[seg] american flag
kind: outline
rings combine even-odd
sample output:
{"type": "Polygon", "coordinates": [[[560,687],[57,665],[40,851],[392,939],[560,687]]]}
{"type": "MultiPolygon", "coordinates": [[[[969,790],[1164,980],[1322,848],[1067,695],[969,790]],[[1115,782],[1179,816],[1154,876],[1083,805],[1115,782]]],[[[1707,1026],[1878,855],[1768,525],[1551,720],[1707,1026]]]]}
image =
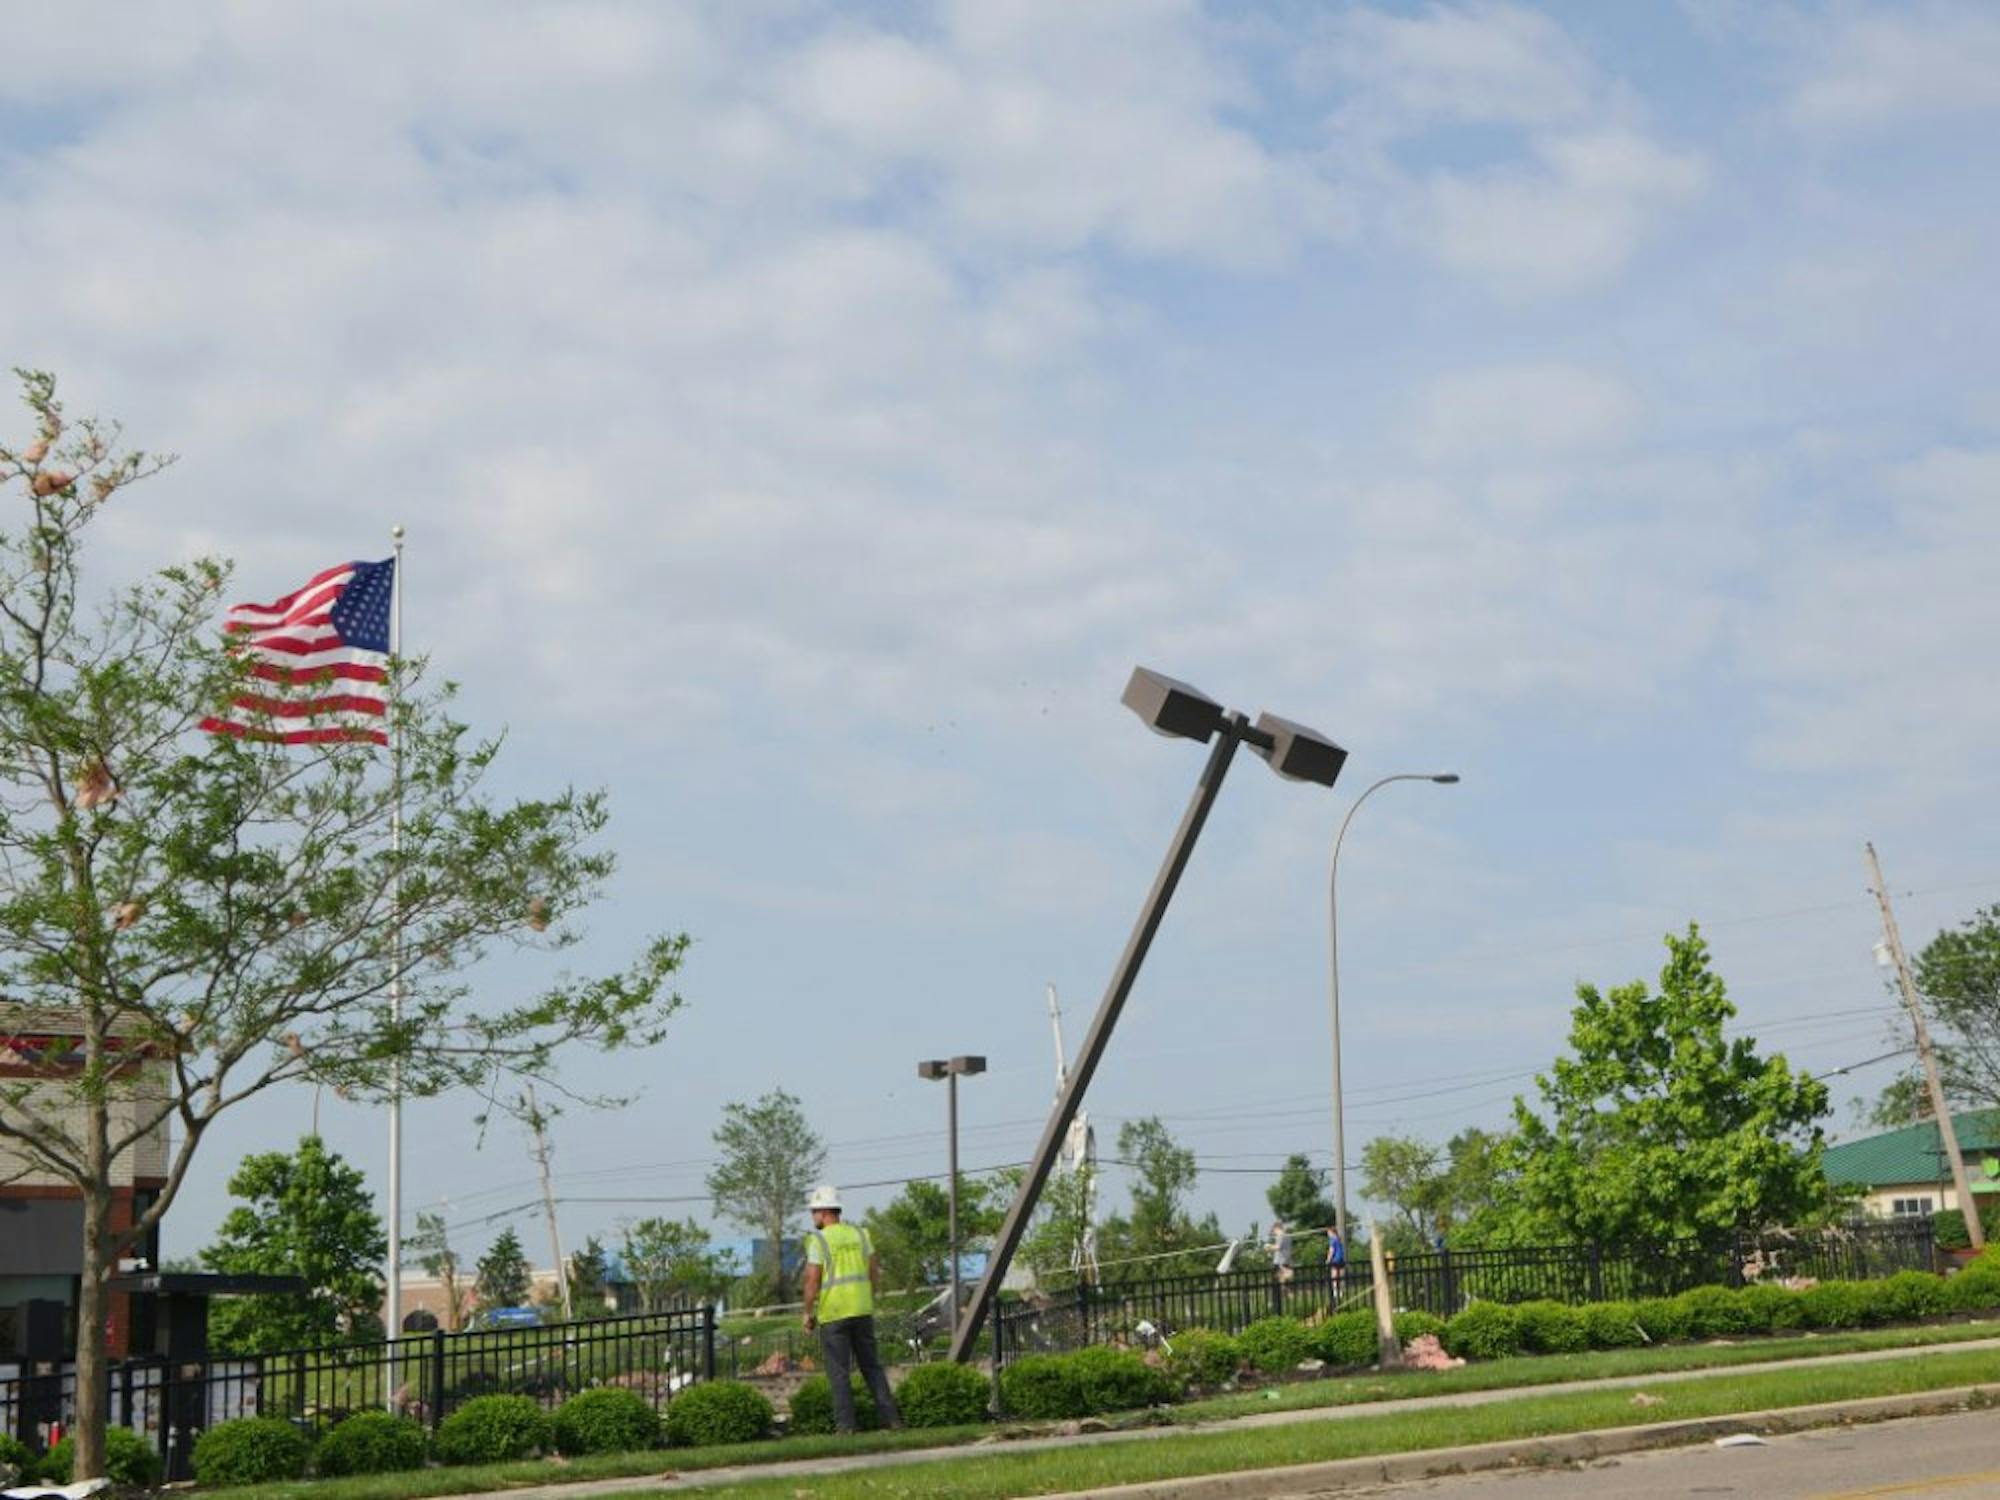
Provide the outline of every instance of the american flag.
{"type": "Polygon", "coordinates": [[[237,716],[203,718],[200,728],[211,732],[292,744],[362,740],[386,745],[387,671],[395,562],[346,562],[319,574],[299,590],[270,604],[238,604],[229,609],[225,625],[234,649],[249,658],[253,677],[279,686],[273,693],[247,693],[234,699],[237,716]]]}

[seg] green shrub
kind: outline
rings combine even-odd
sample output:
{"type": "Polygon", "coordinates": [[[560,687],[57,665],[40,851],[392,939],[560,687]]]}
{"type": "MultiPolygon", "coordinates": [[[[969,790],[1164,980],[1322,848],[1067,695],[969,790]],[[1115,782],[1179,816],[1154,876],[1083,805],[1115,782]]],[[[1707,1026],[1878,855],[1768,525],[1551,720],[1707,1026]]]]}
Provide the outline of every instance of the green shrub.
{"type": "Polygon", "coordinates": [[[10,1434],[0,1431],[0,1464],[12,1469],[16,1472],[18,1483],[25,1485],[34,1482],[38,1471],[39,1458],[35,1451],[10,1434]]]}
{"type": "Polygon", "coordinates": [[[1589,1304],[1580,1309],[1589,1346],[1596,1349],[1612,1349],[1641,1346],[1648,1337],[1640,1328],[1635,1303],[1622,1301],[1589,1304]]]}
{"type": "MultiPolygon", "coordinates": [[[[752,1442],[769,1434],[775,1413],[768,1399],[752,1386],[732,1381],[713,1381],[695,1385],[672,1398],[666,1411],[665,1428],[668,1441],[676,1447],[697,1447],[752,1442]]],[[[825,1431],[832,1431],[831,1404],[828,1398],[825,1431]]],[[[828,1389],[824,1376],[817,1377],[822,1394],[828,1389]]]]}
{"type": "MultiPolygon", "coordinates": [[[[162,1465],[157,1451],[146,1438],[126,1427],[109,1427],[106,1432],[106,1476],[116,1483],[136,1488],[151,1488],[159,1482],[162,1465]]],[[[63,1486],[70,1483],[74,1457],[74,1437],[64,1437],[50,1448],[38,1465],[38,1482],[48,1486],[63,1486]]]]}
{"type": "MultiPolygon", "coordinates": [[[[1934,1243],[1940,1249],[1965,1249],[1971,1246],[1963,1214],[1956,1209],[1937,1213],[1932,1220],[1934,1243]]],[[[1989,1243],[2000,1239],[2000,1200],[1980,1204],[1978,1214],[1989,1243]]]]}
{"type": "Polygon", "coordinates": [[[990,1397],[989,1380],[977,1370],[951,1362],[920,1364],[906,1376],[894,1392],[898,1410],[907,1425],[914,1428],[937,1428],[975,1424],[985,1421],[990,1397]]]}
{"type": "Polygon", "coordinates": [[[1945,1310],[1945,1284],[1942,1278],[1920,1271],[1904,1271],[1889,1277],[1877,1284],[1876,1295],[1889,1321],[1908,1321],[1935,1316],[1945,1310]]]}
{"type": "Polygon", "coordinates": [[[554,1415],[552,1427],[556,1450],[565,1455],[643,1450],[659,1445],[661,1420],[649,1402],[633,1390],[606,1386],[584,1391],[566,1401],[554,1415]]]}
{"type": "Polygon", "coordinates": [[[1170,1378],[1134,1351],[1092,1346],[1063,1357],[1069,1360],[1086,1415],[1138,1409],[1170,1402],[1177,1393],[1170,1378]]]}
{"type": "Polygon", "coordinates": [[[1168,1369],[1176,1376],[1197,1386],[1211,1387],[1221,1385],[1233,1379],[1245,1364],[1245,1355],[1240,1341],[1228,1334],[1206,1329],[1188,1329],[1170,1339],[1171,1351],[1168,1357],[1168,1369]]]}
{"type": "Polygon", "coordinates": [[[1521,1347],[1529,1352],[1539,1354],[1557,1354],[1577,1352],[1589,1347],[1588,1333],[1582,1314],[1577,1308],[1551,1300],[1535,1300],[1516,1305],[1513,1309],[1521,1347]]]}
{"type": "MultiPolygon", "coordinates": [[[[790,1400],[788,1430],[792,1434],[829,1434],[836,1431],[829,1379],[823,1374],[809,1377],[795,1391],[790,1400]]],[[[850,1388],[854,1397],[857,1426],[862,1431],[876,1430],[880,1424],[872,1393],[857,1373],[850,1373],[850,1388]]],[[[670,1433],[672,1409],[669,1405],[670,1433]]]]}
{"type": "Polygon", "coordinates": [[[1803,1326],[1818,1329],[1843,1329],[1864,1326],[1872,1322],[1882,1321],[1883,1304],[1871,1284],[1828,1280],[1799,1294],[1803,1326]]]}
{"type": "Polygon", "coordinates": [[[1753,1284],[1743,1288],[1737,1295],[1751,1326],[1758,1332],[1780,1332],[1801,1327],[1805,1316],[1797,1292],[1779,1285],[1753,1284]]]}
{"type": "Polygon", "coordinates": [[[315,1472],[324,1477],[411,1471],[424,1468],[426,1443],[422,1427],[413,1421],[378,1410],[359,1412],[339,1422],[320,1439],[314,1457],[315,1472]]]}
{"type": "Polygon", "coordinates": [[[1314,1340],[1311,1331],[1296,1319],[1283,1316],[1271,1316],[1251,1323],[1237,1335],[1245,1356],[1257,1370],[1272,1373],[1288,1371],[1313,1355],[1314,1340]]]}
{"type": "Polygon", "coordinates": [[[1507,1305],[1491,1302],[1475,1302],[1448,1320],[1444,1340],[1445,1348],[1453,1355],[1471,1359],[1493,1359],[1507,1357],[1520,1352],[1520,1333],[1514,1310],[1507,1305]]]}
{"type": "Polygon", "coordinates": [[[1316,1355],[1327,1363],[1340,1366],[1373,1365],[1379,1358],[1379,1344],[1375,1315],[1367,1310],[1337,1314],[1327,1319],[1314,1330],[1316,1355]]]}
{"type": "Polygon", "coordinates": [[[202,1431],[193,1447],[192,1462],[196,1481],[205,1486],[232,1486],[301,1478],[306,1472],[313,1446],[305,1434],[284,1419],[272,1417],[250,1417],[222,1422],[202,1431]]]}
{"type": "Polygon", "coordinates": [[[1989,1265],[1982,1263],[1995,1261],[1990,1254],[1943,1282],[1943,1301],[1947,1309],[1958,1312],[1975,1312],[2000,1308],[2000,1263],[1989,1265]]]}
{"type": "Polygon", "coordinates": [[[1399,1343],[1406,1345],[1418,1337],[1429,1335],[1441,1338],[1446,1325],[1445,1320],[1426,1311],[1414,1309],[1394,1312],[1393,1325],[1399,1343]]]}
{"type": "Polygon", "coordinates": [[[1003,1369],[1000,1379],[1002,1405],[1009,1414],[1026,1419],[1060,1419],[1088,1415],[1074,1366],[1069,1357],[1056,1355],[1029,1355],[1013,1361],[1003,1369]]]}
{"type": "Polygon", "coordinates": [[[1648,1298],[1634,1303],[1635,1319],[1651,1341],[1661,1343],[1687,1339],[1690,1335],[1688,1315],[1683,1304],[1676,1298],[1648,1298]]]}
{"type": "Polygon", "coordinates": [[[1753,1331],[1754,1322],[1748,1309],[1731,1289],[1719,1286],[1703,1286],[1683,1293],[1675,1299],[1684,1313],[1689,1337],[1700,1339],[1729,1337],[1753,1331]]]}
{"type": "Polygon", "coordinates": [[[453,1465],[501,1462],[535,1456],[552,1448],[551,1421],[536,1402],[528,1396],[494,1394],[471,1399],[440,1423],[436,1443],[437,1455],[444,1464],[453,1465]]]}

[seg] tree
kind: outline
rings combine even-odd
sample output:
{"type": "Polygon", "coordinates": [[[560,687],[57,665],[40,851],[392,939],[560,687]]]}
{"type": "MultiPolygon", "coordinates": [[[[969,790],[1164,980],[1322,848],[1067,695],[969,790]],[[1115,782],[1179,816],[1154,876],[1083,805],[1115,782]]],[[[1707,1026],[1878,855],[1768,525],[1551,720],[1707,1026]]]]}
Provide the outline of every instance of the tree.
{"type": "Polygon", "coordinates": [[[1119,1158],[1131,1173],[1131,1213],[1107,1220],[1100,1235],[1101,1262],[1109,1282],[1153,1275],[1189,1273],[1210,1268],[1215,1249],[1224,1237],[1216,1216],[1212,1213],[1197,1221],[1191,1218],[1185,1202],[1199,1176],[1194,1152],[1178,1144],[1157,1116],[1124,1122],[1117,1139],[1119,1158]]]}
{"type": "Polygon", "coordinates": [[[416,1218],[415,1231],[406,1242],[406,1252],[425,1272],[438,1280],[443,1302],[442,1325],[445,1331],[456,1332],[465,1327],[473,1289],[465,1280],[461,1261],[451,1244],[442,1215],[431,1211],[420,1211],[416,1218]]]}
{"type": "Polygon", "coordinates": [[[379,748],[359,737],[288,746],[263,735],[202,734],[201,721],[272,693],[325,691],[322,679],[273,688],[249,657],[225,649],[215,619],[231,574],[214,558],[171,567],[130,588],[83,587],[85,537],[105,507],[165,462],[120,449],[117,428],[65,420],[51,376],[22,374],[37,436],[0,454],[0,980],[0,1032],[59,1032],[75,1039],[0,1080],[0,1174],[29,1173],[76,1190],[84,1206],[78,1301],[76,1478],[104,1473],[106,1280],[167,1213],[214,1121],[245,1100],[285,1083],[321,1083],[362,1101],[470,1087],[493,1097],[504,1075],[545,1077],[566,1042],[624,1048],[656,1041],[679,1001],[668,988],[687,939],[654,939],[623,974],[563,981],[542,995],[472,1000],[460,976],[492,947],[563,949],[581,936],[573,922],[603,887],[614,861],[594,844],[606,821],[602,796],[564,792],[548,800],[503,802],[484,789],[498,750],[448,718],[449,690],[426,687],[422,661],[392,662],[393,727],[401,742],[401,844],[390,839],[398,796],[379,748]],[[114,1228],[112,1186],[139,1144],[159,1140],[173,1123],[163,1187],[148,1205],[114,1228]]]}
{"type": "Polygon", "coordinates": [[[486,1310],[523,1306],[528,1302],[532,1288],[532,1273],[521,1244],[514,1230],[510,1227],[504,1230],[477,1262],[476,1283],[481,1308],[486,1310]]]}
{"type": "MultiPolygon", "coordinates": [[[[1032,1272],[1039,1287],[1069,1285],[1076,1277],[1091,1228],[1097,1186],[1095,1169],[1086,1165],[1075,1171],[1055,1171],[1048,1177],[1035,1206],[1035,1216],[1016,1253],[1032,1272]]],[[[1008,1168],[995,1175],[995,1206],[1011,1198],[1025,1176],[1025,1168],[1008,1168]]]]}
{"type": "Polygon", "coordinates": [[[2000,1106],[2000,904],[1981,910],[1959,928],[1940,932],[1916,957],[1913,977],[1924,1001],[1950,1039],[1939,1050],[1940,1070],[1948,1099],[1974,1105],[2000,1106]]]}
{"type": "Polygon", "coordinates": [[[1408,1232],[1404,1239],[1427,1245],[1445,1203],[1447,1166],[1439,1149],[1415,1137],[1381,1136],[1370,1140],[1362,1150],[1362,1190],[1369,1199],[1389,1207],[1395,1216],[1384,1232],[1398,1225],[1408,1232]]]}
{"type": "Polygon", "coordinates": [[[582,1248],[570,1255],[568,1275],[574,1312],[578,1318],[594,1318],[605,1316],[609,1272],[605,1248],[596,1235],[587,1237],[582,1248]]]}
{"type": "Polygon", "coordinates": [[[388,1241],[362,1173],[327,1148],[317,1136],[306,1136],[294,1153],[273,1152],[246,1156],[228,1183],[230,1193],[244,1202],[223,1219],[216,1240],[200,1257],[208,1269],[225,1274],[296,1276],[305,1283],[302,1293],[226,1298],[211,1311],[211,1340],[220,1351],[237,1354],[262,1353],[336,1343],[344,1337],[377,1338],[383,1287],[380,1271],[388,1241]]]}
{"type": "Polygon", "coordinates": [[[802,1212],[808,1195],[824,1167],[825,1147],[804,1117],[798,1099],[781,1089],[766,1094],[753,1104],[729,1103],[713,1136],[720,1160],[705,1180],[719,1215],[764,1234],[766,1266],[758,1268],[769,1276],[778,1301],[785,1298],[787,1280],[782,1249],[786,1224],[802,1212]]]}
{"type": "Polygon", "coordinates": [[[1519,1172],[1515,1229],[1555,1239],[1646,1246],[1688,1236],[1716,1242],[1737,1231],[1797,1221],[1825,1208],[1830,1194],[1821,1166],[1828,1095],[1823,1083],[1793,1073],[1783,1057],[1760,1058],[1751,1039],[1726,1040],[1723,1029],[1736,1013],[1695,926],[1683,937],[1667,936],[1668,957],[1656,996],[1640,981],[1605,992],[1581,984],[1570,1036],[1571,1056],[1557,1059],[1551,1074],[1536,1079],[1548,1120],[1515,1099],[1516,1135],[1509,1152],[1519,1172]]]}
{"type": "Polygon", "coordinates": [[[1315,1172],[1304,1154],[1293,1154],[1287,1158],[1276,1181],[1267,1190],[1266,1196],[1274,1216],[1295,1230],[1316,1230],[1333,1223],[1335,1218],[1333,1207],[1324,1194],[1319,1173],[1315,1172]]]}
{"type": "Polygon", "coordinates": [[[712,1248],[710,1235],[691,1219],[675,1220],[651,1217],[624,1226],[620,1254],[623,1271],[638,1292],[642,1309],[648,1313],[664,1310],[678,1299],[708,1299],[718,1296],[729,1280],[730,1270],[712,1248]]]}
{"type": "MultiPolygon", "coordinates": [[[[868,1212],[864,1221],[882,1263],[885,1281],[893,1287],[908,1288],[940,1284],[949,1280],[951,1255],[949,1193],[945,1185],[925,1180],[910,1181],[886,1207],[868,1212]]],[[[994,1184],[989,1180],[960,1178],[959,1241],[961,1253],[977,1249],[998,1230],[1001,1214],[994,1202],[994,1184]]]]}

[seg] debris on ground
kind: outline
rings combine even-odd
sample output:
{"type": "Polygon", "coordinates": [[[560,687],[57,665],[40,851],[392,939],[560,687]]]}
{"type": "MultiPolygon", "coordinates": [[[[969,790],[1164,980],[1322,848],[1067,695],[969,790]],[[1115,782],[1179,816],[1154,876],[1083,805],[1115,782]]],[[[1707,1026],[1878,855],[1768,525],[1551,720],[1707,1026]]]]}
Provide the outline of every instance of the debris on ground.
{"type": "Polygon", "coordinates": [[[1756,1446],[1769,1446],[1765,1439],[1750,1433],[1739,1433],[1714,1440],[1717,1448],[1736,1448],[1756,1446]]]}
{"type": "Polygon", "coordinates": [[[1644,1391],[1640,1391],[1634,1394],[1630,1402],[1632,1406],[1644,1408],[1665,1404],[1665,1398],[1654,1395],[1644,1391]]]}
{"type": "Polygon", "coordinates": [[[1403,1368],[1438,1371],[1460,1368],[1465,1365],[1465,1359],[1448,1355],[1435,1334],[1425,1334],[1414,1337],[1404,1349],[1402,1362],[1403,1368]]]}

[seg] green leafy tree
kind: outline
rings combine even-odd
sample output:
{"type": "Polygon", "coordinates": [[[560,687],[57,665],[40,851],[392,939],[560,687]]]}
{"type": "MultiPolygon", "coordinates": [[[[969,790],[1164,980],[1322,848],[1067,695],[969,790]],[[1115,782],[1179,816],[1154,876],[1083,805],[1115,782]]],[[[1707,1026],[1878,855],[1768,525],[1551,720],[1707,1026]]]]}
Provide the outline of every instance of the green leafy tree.
{"type": "Polygon", "coordinates": [[[381,1273],[388,1241],[362,1173],[325,1147],[319,1137],[307,1135],[294,1153],[260,1153],[244,1159],[228,1183],[230,1193],[243,1201],[222,1220],[216,1242],[201,1254],[207,1269],[224,1274],[297,1276],[305,1285],[301,1293],[222,1299],[210,1313],[211,1340],[220,1351],[242,1355],[336,1343],[345,1337],[366,1339],[380,1336],[381,1273]]]}
{"type": "Polygon", "coordinates": [[[1314,1171],[1305,1155],[1295,1154],[1287,1158],[1276,1181],[1267,1189],[1266,1196],[1274,1216],[1296,1231],[1320,1230],[1335,1221],[1333,1206],[1324,1193],[1320,1174],[1314,1171]]]}
{"type": "Polygon", "coordinates": [[[568,1268],[573,1310],[578,1318],[597,1318],[605,1315],[609,1272],[607,1253],[599,1238],[593,1235],[586,1238],[584,1246],[570,1255],[568,1268]]]}
{"type": "MultiPolygon", "coordinates": [[[[943,1184],[921,1180],[911,1182],[884,1208],[869,1211],[864,1220],[881,1261],[886,1284],[900,1289],[939,1284],[950,1278],[949,1193],[943,1184]]],[[[998,1229],[1001,1215],[992,1181],[960,1177],[959,1238],[961,1253],[980,1249],[998,1229]]]]}
{"type": "Polygon", "coordinates": [[[415,660],[391,664],[402,765],[400,846],[390,838],[398,798],[381,751],[359,740],[295,746],[199,731],[201,720],[269,689],[248,659],[224,649],[217,615],[232,586],[225,562],[199,558],[129,586],[85,585],[83,559],[91,523],[163,462],[122,448],[116,427],[65,419],[51,376],[24,373],[29,439],[0,449],[0,1032],[66,1032],[76,1041],[0,1078],[0,1178],[27,1171],[74,1187],[83,1205],[75,1430],[78,1479],[104,1473],[107,1279],[173,1207],[191,1164],[219,1116],[285,1083],[323,1083],[361,1101],[386,1098],[396,1077],[408,1097],[468,1086],[494,1098],[506,1076],[544,1077],[567,1042],[625,1049],[662,1037],[685,938],[655,939],[625,972],[511,1000],[471,995],[460,976],[492,947],[561,949],[581,937],[574,923],[612,874],[612,857],[594,846],[607,820],[602,796],[564,792],[548,800],[502,801],[485,788],[499,746],[470,739],[415,660]],[[129,1224],[113,1227],[110,1196],[140,1144],[160,1140],[172,1122],[162,1191],[129,1224]],[[400,1015],[389,1001],[400,971],[400,1015]]]}
{"type": "Polygon", "coordinates": [[[1913,977],[1927,1007],[1946,1034],[1939,1052],[1940,1072],[1948,1100],[1976,1106],[2000,1106],[2000,904],[1981,910],[1957,929],[1940,932],[1913,960],[1913,977]]]}
{"type": "Polygon", "coordinates": [[[788,1294],[782,1249],[786,1225],[803,1212],[809,1192],[824,1168],[825,1147],[807,1121],[797,1098],[781,1089],[766,1094],[752,1104],[732,1103],[725,1106],[723,1119],[712,1137],[718,1153],[718,1162],[705,1181],[720,1216],[764,1234],[766,1263],[757,1269],[768,1277],[778,1301],[788,1294]]]}
{"type": "Polygon", "coordinates": [[[722,1293],[733,1271],[713,1248],[710,1234],[691,1219],[673,1220],[650,1216],[623,1227],[619,1257],[624,1274],[636,1289],[644,1312],[662,1311],[680,1300],[712,1299],[722,1293]]]}
{"type": "Polygon", "coordinates": [[[1385,1136],[1372,1139],[1361,1150],[1362,1189],[1369,1199],[1392,1209],[1392,1219],[1382,1227],[1385,1237],[1397,1229],[1403,1231],[1397,1239],[1397,1248],[1424,1244],[1433,1229],[1448,1194],[1446,1161],[1440,1149],[1414,1137],[1385,1136]]]}
{"type": "MultiPolygon", "coordinates": [[[[1087,1166],[1075,1171],[1055,1171],[1049,1176],[1035,1206],[1035,1213],[1016,1255],[1031,1270],[1039,1287],[1052,1288],[1072,1285],[1090,1223],[1097,1187],[1095,1170],[1087,1166]]],[[[1013,1167],[995,1175],[993,1201],[996,1207],[1011,1200],[1025,1174],[1024,1169],[1013,1167]]]]}
{"type": "Polygon", "coordinates": [[[417,1215],[414,1233],[405,1242],[406,1253],[428,1274],[438,1280],[443,1304],[441,1324],[445,1331],[456,1332],[465,1327],[473,1290],[466,1277],[461,1260],[453,1247],[442,1215],[433,1211],[420,1211],[417,1215]]]}
{"type": "Polygon", "coordinates": [[[500,1234],[476,1264],[476,1283],[479,1302],[484,1309],[524,1306],[528,1303],[532,1287],[532,1272],[516,1233],[510,1226],[500,1234]]]}
{"type": "Polygon", "coordinates": [[[1825,1085],[1793,1072],[1782,1056],[1761,1058],[1751,1038],[1727,1039],[1723,1029],[1736,1014],[1696,927],[1684,937],[1667,936],[1668,957],[1656,995],[1641,981],[1602,993],[1590,985],[1579,986],[1567,1055],[1537,1081],[1547,1119],[1517,1098],[1512,1156],[1518,1168],[1518,1228],[1553,1239],[1643,1245],[1689,1236],[1714,1241],[1740,1231],[1800,1221],[1822,1212],[1830,1200],[1821,1162],[1825,1142],[1819,1122],[1829,1110],[1825,1085]]]}
{"type": "Polygon", "coordinates": [[[1149,1276],[1193,1273],[1211,1268],[1225,1237],[1214,1213],[1197,1220],[1191,1216],[1187,1202],[1199,1176],[1194,1151],[1180,1145],[1157,1117],[1146,1117],[1121,1124],[1117,1141],[1119,1157],[1130,1174],[1131,1209],[1128,1215],[1111,1217],[1100,1230],[1100,1260],[1107,1283],[1149,1276]]]}

